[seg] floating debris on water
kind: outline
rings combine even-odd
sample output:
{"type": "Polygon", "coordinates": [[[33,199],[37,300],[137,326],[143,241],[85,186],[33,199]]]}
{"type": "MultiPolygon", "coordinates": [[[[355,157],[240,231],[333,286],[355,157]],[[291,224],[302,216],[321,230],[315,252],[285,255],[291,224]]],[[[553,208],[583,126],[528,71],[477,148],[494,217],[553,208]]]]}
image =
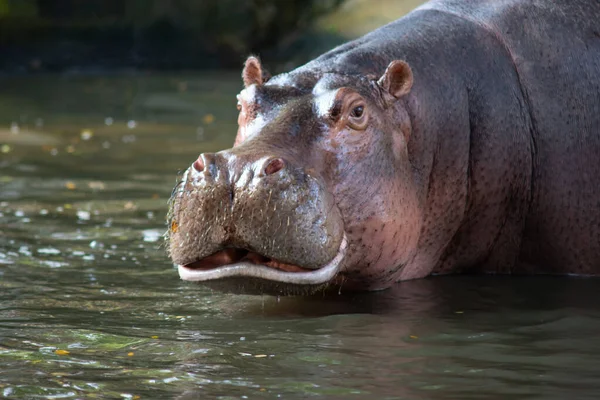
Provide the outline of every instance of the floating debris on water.
{"type": "Polygon", "coordinates": [[[91,181],[89,182],[88,183],[88,187],[93,190],[103,190],[105,189],[105,185],[104,182],[100,181],[91,181]]]}

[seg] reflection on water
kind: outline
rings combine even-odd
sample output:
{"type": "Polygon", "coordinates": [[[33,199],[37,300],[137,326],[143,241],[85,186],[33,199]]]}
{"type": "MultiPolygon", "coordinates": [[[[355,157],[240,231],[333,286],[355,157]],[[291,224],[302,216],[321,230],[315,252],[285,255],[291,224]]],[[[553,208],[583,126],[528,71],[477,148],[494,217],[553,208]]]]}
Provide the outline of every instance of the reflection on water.
{"type": "Polygon", "coordinates": [[[254,398],[509,399],[598,398],[600,357],[600,280],[556,278],[448,277],[401,283],[388,292],[303,299],[222,295],[178,280],[161,243],[167,199],[179,171],[187,167],[200,152],[229,147],[235,133],[235,94],[240,87],[238,76],[133,76],[79,77],[50,76],[1,78],[0,86],[0,392],[4,397],[29,398],[254,398]]]}

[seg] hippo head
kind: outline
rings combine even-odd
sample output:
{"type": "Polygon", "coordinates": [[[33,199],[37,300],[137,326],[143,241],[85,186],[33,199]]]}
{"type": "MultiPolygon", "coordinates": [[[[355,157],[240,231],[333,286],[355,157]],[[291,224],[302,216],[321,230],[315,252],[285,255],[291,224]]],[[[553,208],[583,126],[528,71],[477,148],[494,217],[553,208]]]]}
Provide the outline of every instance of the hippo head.
{"type": "Polygon", "coordinates": [[[239,127],[233,148],[215,153],[204,153],[188,168],[173,194],[169,216],[169,253],[184,280],[201,282],[223,290],[241,293],[304,294],[328,287],[362,290],[383,288],[397,280],[403,267],[414,257],[421,227],[422,215],[407,149],[411,126],[403,98],[412,87],[412,71],[404,61],[394,61],[378,76],[348,75],[337,72],[298,70],[269,79],[257,58],[251,57],[246,62],[243,74],[245,89],[238,95],[239,127]]]}

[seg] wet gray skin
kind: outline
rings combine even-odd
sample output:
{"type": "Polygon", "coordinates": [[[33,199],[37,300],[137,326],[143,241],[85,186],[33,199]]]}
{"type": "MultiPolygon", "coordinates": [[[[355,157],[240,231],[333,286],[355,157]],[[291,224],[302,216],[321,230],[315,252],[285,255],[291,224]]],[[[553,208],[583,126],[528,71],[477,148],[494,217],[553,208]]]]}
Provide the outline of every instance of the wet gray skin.
{"type": "MultiPolygon", "coordinates": [[[[250,57],[243,72],[246,88],[239,97],[240,127],[234,148],[214,154],[203,154],[188,169],[174,191],[170,216],[170,253],[183,279],[207,283],[219,289],[248,293],[304,294],[344,283],[345,264],[350,259],[348,225],[343,215],[350,215],[354,221],[361,221],[359,204],[339,200],[352,195],[345,183],[356,173],[348,158],[336,154],[337,138],[326,138],[333,132],[385,139],[378,124],[385,120],[367,109],[384,111],[390,90],[404,91],[409,87],[385,88],[387,77],[382,77],[379,83],[362,78],[357,86],[353,78],[335,75],[306,79],[303,86],[291,87],[279,84],[277,78],[264,85],[262,66],[256,58],[250,57]],[[345,87],[350,81],[355,85],[354,91],[345,87]]],[[[352,139],[354,148],[347,149],[349,155],[354,157],[371,152],[368,141],[352,139]]],[[[410,86],[410,71],[400,62],[397,69],[389,69],[400,78],[407,78],[410,86]]],[[[405,196],[407,205],[414,203],[408,190],[405,196]]],[[[379,178],[390,173],[383,171],[379,178]]]]}
{"type": "MultiPolygon", "coordinates": [[[[234,286],[236,291],[285,292],[314,290],[329,282],[338,272],[347,248],[347,242],[339,209],[323,178],[316,170],[303,167],[306,160],[299,159],[299,154],[310,150],[299,140],[294,140],[287,149],[280,132],[297,130],[296,138],[310,126],[316,127],[320,121],[304,118],[313,114],[311,98],[299,92],[298,98],[286,105],[286,110],[280,110],[281,104],[272,104],[269,112],[262,111],[257,119],[274,118],[275,122],[264,126],[259,137],[250,139],[232,149],[212,154],[203,154],[186,172],[180,184],[174,191],[170,228],[170,253],[175,263],[189,267],[180,269],[183,278],[201,281],[217,279],[220,287],[234,286]],[[263,285],[264,281],[284,282],[271,288],[263,285]],[[190,269],[204,272],[200,275],[185,274],[190,269]]],[[[263,96],[268,102],[270,93],[263,96]]],[[[256,90],[253,83],[249,90],[256,90]]]]}
{"type": "Polygon", "coordinates": [[[294,71],[271,78],[256,58],[249,57],[242,73],[245,88],[239,95],[238,133],[233,149],[201,155],[188,169],[173,195],[169,222],[169,252],[183,279],[210,283],[235,292],[293,294],[313,292],[326,287],[365,290],[385,289],[396,282],[440,274],[463,272],[600,275],[600,175],[589,172],[600,170],[600,43],[598,39],[599,3],[582,0],[554,3],[513,0],[475,3],[456,0],[439,0],[428,3],[403,18],[333,50],[294,71]]]}

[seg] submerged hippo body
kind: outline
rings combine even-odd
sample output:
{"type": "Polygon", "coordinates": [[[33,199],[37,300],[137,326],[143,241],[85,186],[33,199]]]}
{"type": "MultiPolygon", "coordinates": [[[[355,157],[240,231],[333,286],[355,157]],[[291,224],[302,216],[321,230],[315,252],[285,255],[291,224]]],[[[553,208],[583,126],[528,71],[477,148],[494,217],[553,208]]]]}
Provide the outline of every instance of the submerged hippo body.
{"type": "Polygon", "coordinates": [[[548,1],[536,0],[438,0],[426,4],[403,18],[329,52],[296,70],[270,78],[255,57],[247,59],[243,74],[245,88],[239,95],[239,131],[233,148],[214,154],[204,154],[188,169],[172,200],[169,251],[183,279],[211,283],[225,289],[240,292],[304,293],[327,287],[362,290],[386,288],[396,281],[456,272],[575,274],[600,275],[600,2],[591,0],[548,1]]]}

